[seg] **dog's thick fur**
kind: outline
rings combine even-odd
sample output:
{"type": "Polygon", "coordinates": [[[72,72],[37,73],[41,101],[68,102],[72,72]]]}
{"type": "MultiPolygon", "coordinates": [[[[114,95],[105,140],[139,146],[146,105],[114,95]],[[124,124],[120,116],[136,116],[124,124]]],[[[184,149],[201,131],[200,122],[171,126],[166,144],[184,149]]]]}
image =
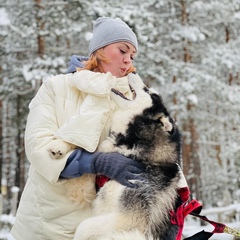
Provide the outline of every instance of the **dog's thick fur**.
{"type": "MultiPolygon", "coordinates": [[[[137,188],[129,188],[124,186],[113,180],[108,181],[99,191],[95,199],[93,194],[87,195],[84,201],[82,198],[77,200],[83,204],[86,199],[93,202],[93,208],[94,216],[83,221],[78,227],[75,236],[75,240],[165,240],[173,240],[176,238],[177,226],[172,225],[170,221],[170,212],[175,209],[178,197],[177,191],[181,177],[180,160],[181,136],[179,130],[166,109],[160,96],[155,92],[150,91],[142,82],[137,75],[132,74],[129,83],[135,94],[135,99],[131,101],[127,99],[114,89],[112,90],[111,97],[119,107],[113,116],[110,135],[99,147],[98,151],[112,152],[116,151],[128,157],[139,161],[146,167],[146,171],[143,173],[145,180],[141,182],[135,181],[137,188]]],[[[70,182],[73,188],[79,186],[76,181],[84,181],[81,176],[78,180],[71,180],[70,182]]],[[[82,177],[94,180],[94,176],[87,175],[82,177]]],[[[50,153],[57,152],[56,148],[50,148],[50,153]]],[[[72,191],[72,197],[76,199],[76,191],[72,191]]],[[[89,192],[94,193],[93,188],[89,192]]],[[[85,190],[81,190],[80,196],[85,190]]]]}

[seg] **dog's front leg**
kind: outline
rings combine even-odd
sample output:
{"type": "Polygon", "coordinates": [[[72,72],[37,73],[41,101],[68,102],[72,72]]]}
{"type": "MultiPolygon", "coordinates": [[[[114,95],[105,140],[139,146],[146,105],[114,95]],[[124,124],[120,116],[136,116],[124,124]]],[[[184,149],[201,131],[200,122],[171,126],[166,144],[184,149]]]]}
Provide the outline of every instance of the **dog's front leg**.
{"type": "Polygon", "coordinates": [[[110,234],[110,233],[114,231],[115,219],[116,217],[114,213],[109,213],[111,214],[102,215],[94,217],[89,218],[80,223],[75,233],[74,240],[93,240],[104,239],[104,236],[106,236],[110,234]]]}
{"type": "Polygon", "coordinates": [[[48,145],[48,149],[47,149],[50,155],[53,159],[58,159],[62,157],[68,152],[76,147],[76,146],[73,145],[69,143],[63,141],[59,139],[55,139],[50,143],[48,145]]]}
{"type": "Polygon", "coordinates": [[[131,224],[129,225],[129,219],[122,219],[122,214],[116,213],[108,213],[110,214],[101,215],[96,217],[92,217],[83,221],[78,227],[73,240],[153,240],[152,236],[146,237],[144,233],[136,226],[131,229],[131,224]]]}

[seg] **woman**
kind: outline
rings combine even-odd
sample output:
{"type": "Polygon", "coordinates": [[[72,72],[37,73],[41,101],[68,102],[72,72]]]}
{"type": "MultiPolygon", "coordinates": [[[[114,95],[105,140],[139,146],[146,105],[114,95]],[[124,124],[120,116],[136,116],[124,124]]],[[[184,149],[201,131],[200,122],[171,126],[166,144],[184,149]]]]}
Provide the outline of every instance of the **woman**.
{"type": "Polygon", "coordinates": [[[128,84],[128,74],[135,71],[132,61],[138,51],[138,43],[135,35],[128,25],[119,19],[115,19],[102,17],[96,20],[94,25],[93,36],[89,46],[89,59],[84,64],[84,68],[69,74],[54,76],[45,81],[30,104],[30,110],[26,126],[25,141],[26,154],[31,164],[28,179],[20,201],[15,223],[11,232],[17,240],[50,239],[66,240],[73,239],[74,233],[80,222],[91,215],[91,209],[83,208],[69,199],[66,195],[65,179],[82,176],[87,173],[100,174],[115,180],[128,187],[135,187],[127,180],[134,179],[143,179],[140,173],[144,170],[140,164],[117,153],[102,153],[96,151],[98,145],[108,134],[111,121],[111,116],[116,107],[109,95],[111,87],[116,88],[130,99],[132,94],[128,84]],[[74,145],[76,149],[70,151],[59,159],[53,159],[48,152],[50,143],[58,139],[74,145]]]}

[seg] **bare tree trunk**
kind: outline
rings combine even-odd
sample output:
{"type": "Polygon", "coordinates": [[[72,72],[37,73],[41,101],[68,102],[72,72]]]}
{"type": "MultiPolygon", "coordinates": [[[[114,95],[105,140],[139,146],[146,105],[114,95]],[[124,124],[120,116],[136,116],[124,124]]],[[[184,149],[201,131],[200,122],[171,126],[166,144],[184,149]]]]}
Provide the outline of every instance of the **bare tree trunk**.
{"type": "Polygon", "coordinates": [[[3,213],[3,196],[0,192],[0,217],[3,213]]]}
{"type": "Polygon", "coordinates": [[[187,135],[183,136],[183,170],[186,177],[187,175],[187,181],[189,185],[191,192],[195,193],[197,199],[201,199],[201,183],[200,179],[201,171],[199,159],[197,154],[198,150],[198,146],[197,142],[198,136],[193,118],[190,118],[183,126],[183,131],[189,133],[189,135],[187,135]]]}
{"type": "Polygon", "coordinates": [[[41,5],[41,0],[35,0],[36,5],[37,9],[36,14],[36,21],[38,25],[38,35],[37,39],[38,43],[38,55],[43,56],[43,55],[45,52],[45,41],[44,36],[41,35],[41,33],[45,26],[45,23],[42,18],[38,16],[38,14],[39,10],[43,8],[42,3],[41,5]]]}
{"type": "MultiPolygon", "coordinates": [[[[228,43],[230,39],[230,33],[228,28],[226,25],[225,30],[226,37],[225,40],[226,38],[226,43],[228,43]]],[[[233,74],[231,73],[230,72],[228,80],[230,86],[231,84],[232,86],[233,78],[233,74]]]]}
{"type": "MultiPolygon", "coordinates": [[[[198,143],[197,145],[198,136],[194,120],[191,116],[191,112],[195,106],[188,104],[187,108],[189,113],[189,117],[183,126],[183,132],[189,133],[183,137],[183,153],[182,151],[183,159],[183,169],[184,173],[187,177],[187,180],[191,191],[196,194],[195,198],[201,198],[200,190],[201,188],[200,176],[201,172],[198,155],[197,156],[198,148],[198,143]]],[[[183,39],[183,48],[184,54],[183,58],[185,62],[191,62],[192,57],[190,52],[190,48],[191,44],[187,39],[183,39]]],[[[187,4],[187,0],[181,0],[182,11],[181,18],[182,25],[187,25],[188,21],[187,4]]]]}
{"type": "Polygon", "coordinates": [[[2,102],[0,99],[0,196],[2,192],[1,190],[2,186],[1,179],[2,181],[2,172],[3,158],[2,143],[3,136],[2,133],[2,118],[3,114],[2,107],[2,102]]]}
{"type": "Polygon", "coordinates": [[[18,161],[17,160],[16,171],[15,182],[15,186],[18,186],[20,190],[20,194],[18,194],[19,199],[25,185],[25,160],[24,141],[24,130],[22,126],[22,120],[21,122],[22,116],[22,103],[21,95],[18,95],[17,106],[17,123],[18,129],[17,144],[18,148],[15,150],[17,151],[16,154],[18,161]]]}
{"type": "MultiPolygon", "coordinates": [[[[0,196],[2,192],[1,191],[2,182],[1,184],[2,177],[2,173],[3,157],[3,151],[2,147],[3,139],[2,124],[3,109],[2,100],[0,100],[0,196]]],[[[0,73],[2,73],[2,66],[0,66],[0,73]]],[[[2,79],[1,77],[0,82],[2,85],[2,79]]]]}
{"type": "Polygon", "coordinates": [[[18,200],[18,196],[19,188],[17,187],[12,187],[11,190],[12,195],[11,208],[10,214],[13,216],[16,216],[17,206],[18,200]]]}
{"type": "MultiPolygon", "coordinates": [[[[189,40],[183,39],[183,43],[184,57],[184,61],[186,62],[190,62],[191,60],[191,55],[189,51],[189,46],[192,44],[188,41],[189,40]]],[[[182,0],[181,2],[182,8],[181,20],[183,25],[186,25],[188,21],[188,15],[187,11],[186,0],[182,0]]]]}

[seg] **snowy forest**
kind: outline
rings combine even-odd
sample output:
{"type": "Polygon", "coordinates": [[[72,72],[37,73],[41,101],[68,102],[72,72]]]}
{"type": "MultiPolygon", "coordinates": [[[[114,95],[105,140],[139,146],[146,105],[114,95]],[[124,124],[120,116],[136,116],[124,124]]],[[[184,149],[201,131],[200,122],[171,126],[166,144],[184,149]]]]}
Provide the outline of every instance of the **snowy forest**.
{"type": "Polygon", "coordinates": [[[18,200],[21,195],[27,176],[29,164],[26,158],[24,150],[24,133],[29,103],[46,77],[66,72],[71,55],[75,54],[88,56],[88,44],[91,37],[93,21],[100,16],[118,17],[127,22],[137,35],[139,43],[139,52],[134,62],[138,72],[147,86],[157,89],[178,125],[182,133],[183,141],[182,159],[184,172],[194,198],[202,202],[205,208],[212,207],[221,207],[240,202],[240,41],[240,0],[120,0],[87,0],[0,0],[0,176],[1,182],[0,195],[3,200],[0,213],[8,214],[11,210],[13,187],[19,187],[18,200]]]}

